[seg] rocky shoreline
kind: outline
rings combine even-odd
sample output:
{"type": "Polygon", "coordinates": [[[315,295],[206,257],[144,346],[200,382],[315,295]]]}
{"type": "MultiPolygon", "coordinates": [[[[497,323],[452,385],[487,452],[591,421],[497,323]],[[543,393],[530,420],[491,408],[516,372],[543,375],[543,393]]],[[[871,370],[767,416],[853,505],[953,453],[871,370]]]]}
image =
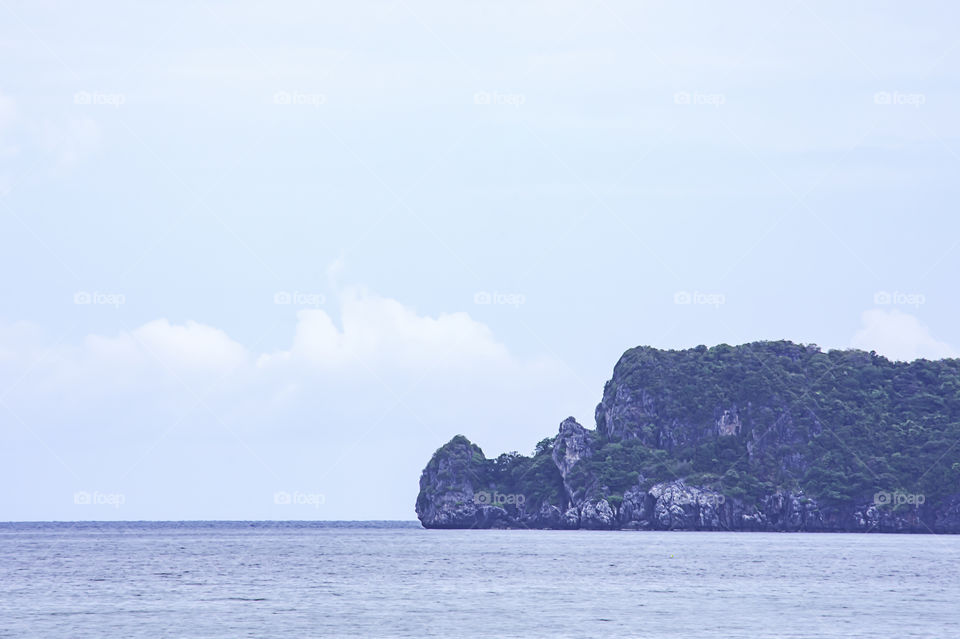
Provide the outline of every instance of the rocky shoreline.
{"type": "MultiPolygon", "coordinates": [[[[869,501],[846,509],[825,506],[802,494],[779,492],[765,496],[758,505],[748,506],[742,500],[728,498],[715,490],[686,484],[683,480],[657,483],[645,490],[639,487],[625,492],[621,502],[612,504],[607,498],[585,499],[576,505],[542,504],[534,510],[525,509],[526,503],[496,503],[516,496],[500,495],[483,486],[475,486],[468,475],[449,483],[440,478],[453,460],[473,457],[475,447],[460,436],[443,448],[435,470],[426,469],[421,479],[421,496],[417,502],[417,514],[425,528],[467,529],[472,528],[587,530],[655,530],[797,532],[960,533],[960,499],[954,499],[937,509],[926,504],[910,505],[895,512],[869,501]],[[426,497],[425,487],[433,487],[433,497],[426,497]]],[[[569,446],[568,451],[582,441],[581,426],[570,418],[562,423],[557,439],[569,446]]],[[[562,456],[558,469],[565,475],[575,464],[575,454],[562,456]]]]}

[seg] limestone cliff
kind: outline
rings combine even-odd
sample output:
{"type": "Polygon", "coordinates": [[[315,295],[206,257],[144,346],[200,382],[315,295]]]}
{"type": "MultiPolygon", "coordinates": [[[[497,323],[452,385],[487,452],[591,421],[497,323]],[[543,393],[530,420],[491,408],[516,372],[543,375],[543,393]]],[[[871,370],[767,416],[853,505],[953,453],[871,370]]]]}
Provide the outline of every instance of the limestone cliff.
{"type": "Polygon", "coordinates": [[[423,472],[415,511],[427,528],[500,527],[679,530],[960,532],[960,393],[960,363],[956,360],[892,363],[869,352],[831,351],[784,342],[762,342],[748,345],[666,351],[644,347],[627,351],[615,368],[596,410],[597,430],[586,429],[571,417],[563,420],[555,437],[540,443],[532,458],[512,453],[491,460],[463,436],[456,437],[436,452],[423,472]]]}

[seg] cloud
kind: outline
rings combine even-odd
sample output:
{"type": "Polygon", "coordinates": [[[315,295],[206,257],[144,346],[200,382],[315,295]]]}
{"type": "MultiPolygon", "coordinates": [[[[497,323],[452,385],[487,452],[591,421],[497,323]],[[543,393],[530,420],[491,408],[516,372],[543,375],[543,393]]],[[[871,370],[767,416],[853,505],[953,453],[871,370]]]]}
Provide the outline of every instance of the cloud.
{"type": "Polygon", "coordinates": [[[350,372],[368,370],[465,370],[514,369],[523,365],[511,355],[506,347],[495,339],[489,328],[463,312],[444,314],[433,317],[421,315],[396,300],[375,295],[356,289],[349,289],[341,297],[341,328],[337,327],[332,317],[323,310],[303,310],[298,313],[298,323],[291,347],[287,350],[260,357],[259,366],[267,368],[281,362],[296,361],[320,370],[350,372]]]}
{"type": "Polygon", "coordinates": [[[862,327],[856,332],[851,341],[851,346],[866,350],[873,350],[893,360],[909,361],[919,358],[935,359],[956,356],[956,352],[949,344],[936,340],[931,334],[928,328],[915,317],[895,309],[891,310],[872,309],[864,312],[862,316],[862,327]]]}
{"type": "Polygon", "coordinates": [[[310,388],[320,377],[326,386],[376,382],[392,387],[423,378],[428,386],[459,383],[466,379],[484,380],[494,385],[526,378],[536,379],[538,385],[555,378],[563,366],[551,359],[517,358],[494,336],[489,328],[463,312],[424,316],[397,300],[350,288],[340,297],[340,314],[336,318],[324,310],[301,310],[289,348],[269,353],[255,353],[218,328],[192,321],[177,325],[161,318],[111,336],[88,334],[79,345],[45,345],[40,329],[23,323],[0,328],[0,378],[5,367],[10,376],[19,368],[36,368],[33,391],[81,396],[86,392],[98,396],[134,391],[159,394],[158,383],[180,386],[199,383],[204,387],[223,379],[229,382],[224,392],[245,392],[245,402],[261,391],[275,398],[294,396],[297,389],[310,388]]]}
{"type": "Polygon", "coordinates": [[[147,323],[131,331],[109,338],[93,335],[86,337],[84,345],[84,357],[90,362],[115,368],[119,372],[138,370],[156,365],[173,375],[212,374],[226,374],[243,366],[249,358],[246,348],[230,338],[221,330],[191,321],[175,326],[165,319],[158,319],[147,323]]]}

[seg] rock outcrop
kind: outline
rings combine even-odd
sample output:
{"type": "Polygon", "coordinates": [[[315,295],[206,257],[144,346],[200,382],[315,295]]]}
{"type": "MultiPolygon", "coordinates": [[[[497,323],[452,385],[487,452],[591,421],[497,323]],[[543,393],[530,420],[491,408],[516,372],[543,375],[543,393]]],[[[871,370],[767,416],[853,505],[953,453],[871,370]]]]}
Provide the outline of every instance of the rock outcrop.
{"type": "Polygon", "coordinates": [[[590,486],[576,486],[572,481],[570,475],[574,467],[592,457],[596,441],[596,433],[588,430],[581,425],[572,417],[568,417],[560,425],[558,434],[553,442],[552,458],[560,473],[566,493],[568,505],[577,504],[585,500],[590,486]]]}
{"type": "Polygon", "coordinates": [[[486,497],[489,493],[483,490],[481,476],[484,456],[481,450],[462,436],[456,436],[436,453],[423,472],[420,483],[421,490],[416,505],[417,514],[424,526],[430,528],[477,528],[508,527],[512,523],[505,509],[491,503],[486,497]]]}
{"type": "MultiPolygon", "coordinates": [[[[776,342],[675,352],[644,348],[629,350],[615,368],[596,410],[597,430],[587,429],[570,416],[562,422],[555,438],[541,442],[532,458],[513,453],[487,460],[480,448],[459,434],[436,452],[421,475],[416,513],[426,528],[547,528],[551,529],[960,533],[960,458],[944,434],[957,432],[950,420],[960,421],[960,362],[949,360],[934,370],[917,370],[857,351],[821,353],[817,347],[776,342]],[[911,474],[893,472],[907,464],[897,448],[888,458],[881,449],[869,449],[879,436],[914,441],[926,431],[931,442],[915,444],[936,460],[937,494],[931,496],[906,490],[911,474]],[[853,427],[848,433],[879,431],[862,439],[869,454],[851,456],[835,430],[821,420],[821,413],[848,420],[862,414],[877,422],[853,427]],[[772,367],[799,386],[795,394],[779,380],[766,379],[772,367]],[[819,385],[831,368],[845,368],[833,386],[819,385]],[[851,373],[863,390],[849,382],[851,373]]],[[[917,481],[931,474],[920,465],[917,481]]]]}

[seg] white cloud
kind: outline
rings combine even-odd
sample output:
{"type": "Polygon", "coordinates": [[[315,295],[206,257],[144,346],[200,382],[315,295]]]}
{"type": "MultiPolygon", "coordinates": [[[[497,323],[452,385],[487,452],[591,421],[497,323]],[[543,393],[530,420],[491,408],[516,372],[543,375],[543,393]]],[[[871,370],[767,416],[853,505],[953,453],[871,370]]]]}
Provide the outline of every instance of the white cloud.
{"type": "Polygon", "coordinates": [[[441,314],[436,317],[423,316],[395,300],[378,296],[350,288],[341,298],[341,329],[336,326],[332,317],[322,310],[305,310],[298,313],[298,322],[293,342],[289,350],[261,357],[259,364],[266,368],[280,361],[299,361],[322,370],[353,371],[395,369],[418,370],[454,369],[469,370],[497,368],[510,369],[522,365],[511,356],[506,347],[497,341],[487,326],[474,320],[466,313],[441,314]]]}
{"type": "Polygon", "coordinates": [[[852,338],[851,347],[867,350],[872,350],[894,360],[910,361],[919,358],[935,359],[956,356],[956,352],[949,344],[936,340],[931,334],[928,328],[915,317],[895,309],[891,310],[872,309],[864,312],[862,316],[862,326],[852,338]]]}
{"type": "Polygon", "coordinates": [[[157,319],[128,332],[109,338],[92,335],[87,337],[84,344],[86,357],[100,364],[111,364],[120,369],[158,365],[172,374],[215,373],[225,374],[244,365],[248,359],[248,353],[244,346],[232,340],[221,330],[191,321],[183,325],[172,325],[167,319],[157,319]]]}
{"type": "Polygon", "coordinates": [[[162,403],[171,401],[170,389],[174,389],[180,398],[188,388],[197,393],[222,380],[249,369],[253,359],[245,347],[216,328],[190,321],[182,325],[172,324],[167,319],[157,319],[133,329],[110,336],[91,334],[83,338],[79,344],[69,344],[65,335],[58,339],[45,333],[37,326],[23,322],[0,327],[0,389],[16,384],[18,394],[37,402],[43,397],[61,397],[80,402],[112,397],[118,400],[132,394],[162,403]]]}
{"type": "Polygon", "coordinates": [[[556,360],[518,358],[496,339],[489,328],[463,312],[424,316],[399,301],[350,288],[340,298],[340,315],[336,319],[323,310],[300,310],[290,348],[271,353],[254,353],[219,329],[192,321],[177,325],[161,318],[112,336],[90,334],[78,345],[46,345],[36,327],[19,324],[0,330],[0,359],[12,377],[16,370],[38,361],[34,391],[81,396],[85,393],[101,396],[129,391],[159,393],[156,383],[210,385],[224,378],[227,392],[244,391],[246,400],[259,391],[281,399],[323,383],[324,387],[362,382],[402,387],[422,378],[426,387],[483,379],[495,386],[525,379],[540,386],[554,380],[563,367],[556,360]],[[22,338],[29,333],[29,345],[22,338]]]}

